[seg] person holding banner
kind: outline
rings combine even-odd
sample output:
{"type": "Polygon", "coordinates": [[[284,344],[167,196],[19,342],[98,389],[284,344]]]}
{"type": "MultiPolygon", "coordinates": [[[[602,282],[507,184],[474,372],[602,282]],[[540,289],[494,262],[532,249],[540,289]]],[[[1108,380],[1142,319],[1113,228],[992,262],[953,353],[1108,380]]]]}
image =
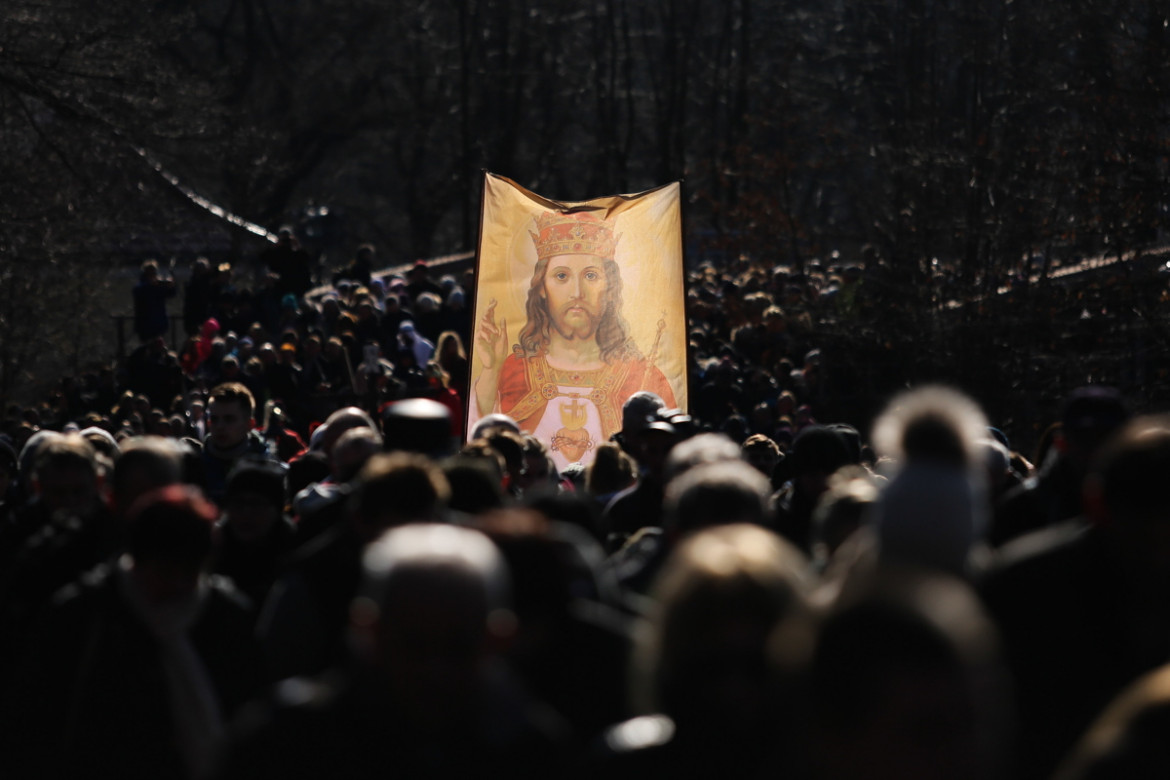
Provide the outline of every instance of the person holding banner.
{"type": "Polygon", "coordinates": [[[502,317],[496,321],[496,299],[491,300],[477,325],[476,348],[482,367],[473,389],[478,415],[501,412],[514,418],[522,428],[548,444],[559,466],[579,461],[621,428],[621,407],[626,398],[643,389],[659,394],[669,407],[676,404],[671,384],[655,364],[658,343],[647,358],[639,351],[623,313],[622,275],[614,254],[619,240],[612,223],[588,212],[570,213],[548,211],[536,216],[537,233],[530,232],[538,256],[527,292],[526,321],[515,344],[510,342],[507,323],[502,317]]]}

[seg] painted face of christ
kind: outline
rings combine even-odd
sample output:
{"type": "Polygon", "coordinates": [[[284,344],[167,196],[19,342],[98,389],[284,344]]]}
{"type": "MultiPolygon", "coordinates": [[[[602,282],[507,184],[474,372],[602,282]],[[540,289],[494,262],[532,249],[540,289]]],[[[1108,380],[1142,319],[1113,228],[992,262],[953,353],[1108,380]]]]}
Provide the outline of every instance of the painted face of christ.
{"type": "Polygon", "coordinates": [[[554,328],[565,339],[589,339],[594,337],[603,313],[607,279],[600,260],[592,255],[570,254],[550,258],[544,281],[544,291],[550,319],[554,328]]]}

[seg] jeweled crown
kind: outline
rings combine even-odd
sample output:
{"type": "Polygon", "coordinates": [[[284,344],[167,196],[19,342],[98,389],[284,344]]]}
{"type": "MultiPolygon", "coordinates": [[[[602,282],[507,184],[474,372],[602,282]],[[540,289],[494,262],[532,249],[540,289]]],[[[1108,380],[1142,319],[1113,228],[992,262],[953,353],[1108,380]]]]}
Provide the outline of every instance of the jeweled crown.
{"type": "Polygon", "coordinates": [[[613,259],[620,234],[615,234],[610,223],[588,212],[568,214],[549,211],[536,217],[537,233],[529,232],[536,247],[538,260],[560,255],[581,254],[613,259]]]}

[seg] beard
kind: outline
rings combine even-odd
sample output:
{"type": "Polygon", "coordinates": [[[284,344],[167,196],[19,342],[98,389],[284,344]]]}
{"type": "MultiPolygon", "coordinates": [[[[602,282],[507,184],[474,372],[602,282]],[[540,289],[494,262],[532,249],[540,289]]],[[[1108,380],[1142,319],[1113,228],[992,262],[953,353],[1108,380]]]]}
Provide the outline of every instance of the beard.
{"type": "Polygon", "coordinates": [[[559,312],[550,312],[550,318],[554,329],[564,338],[569,340],[593,338],[601,321],[601,312],[586,303],[576,302],[561,308],[559,312]]]}

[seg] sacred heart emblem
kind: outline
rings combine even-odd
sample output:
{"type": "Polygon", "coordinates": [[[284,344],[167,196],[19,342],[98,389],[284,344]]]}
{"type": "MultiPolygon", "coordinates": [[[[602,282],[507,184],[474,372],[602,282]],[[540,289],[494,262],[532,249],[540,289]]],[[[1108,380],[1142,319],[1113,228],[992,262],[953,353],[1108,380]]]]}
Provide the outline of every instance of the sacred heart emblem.
{"type": "Polygon", "coordinates": [[[567,404],[561,404],[559,410],[564,427],[556,431],[551,442],[552,450],[561,452],[569,462],[579,461],[584,454],[593,448],[594,444],[589,433],[585,428],[588,418],[588,408],[584,406],[576,398],[567,404]]]}

